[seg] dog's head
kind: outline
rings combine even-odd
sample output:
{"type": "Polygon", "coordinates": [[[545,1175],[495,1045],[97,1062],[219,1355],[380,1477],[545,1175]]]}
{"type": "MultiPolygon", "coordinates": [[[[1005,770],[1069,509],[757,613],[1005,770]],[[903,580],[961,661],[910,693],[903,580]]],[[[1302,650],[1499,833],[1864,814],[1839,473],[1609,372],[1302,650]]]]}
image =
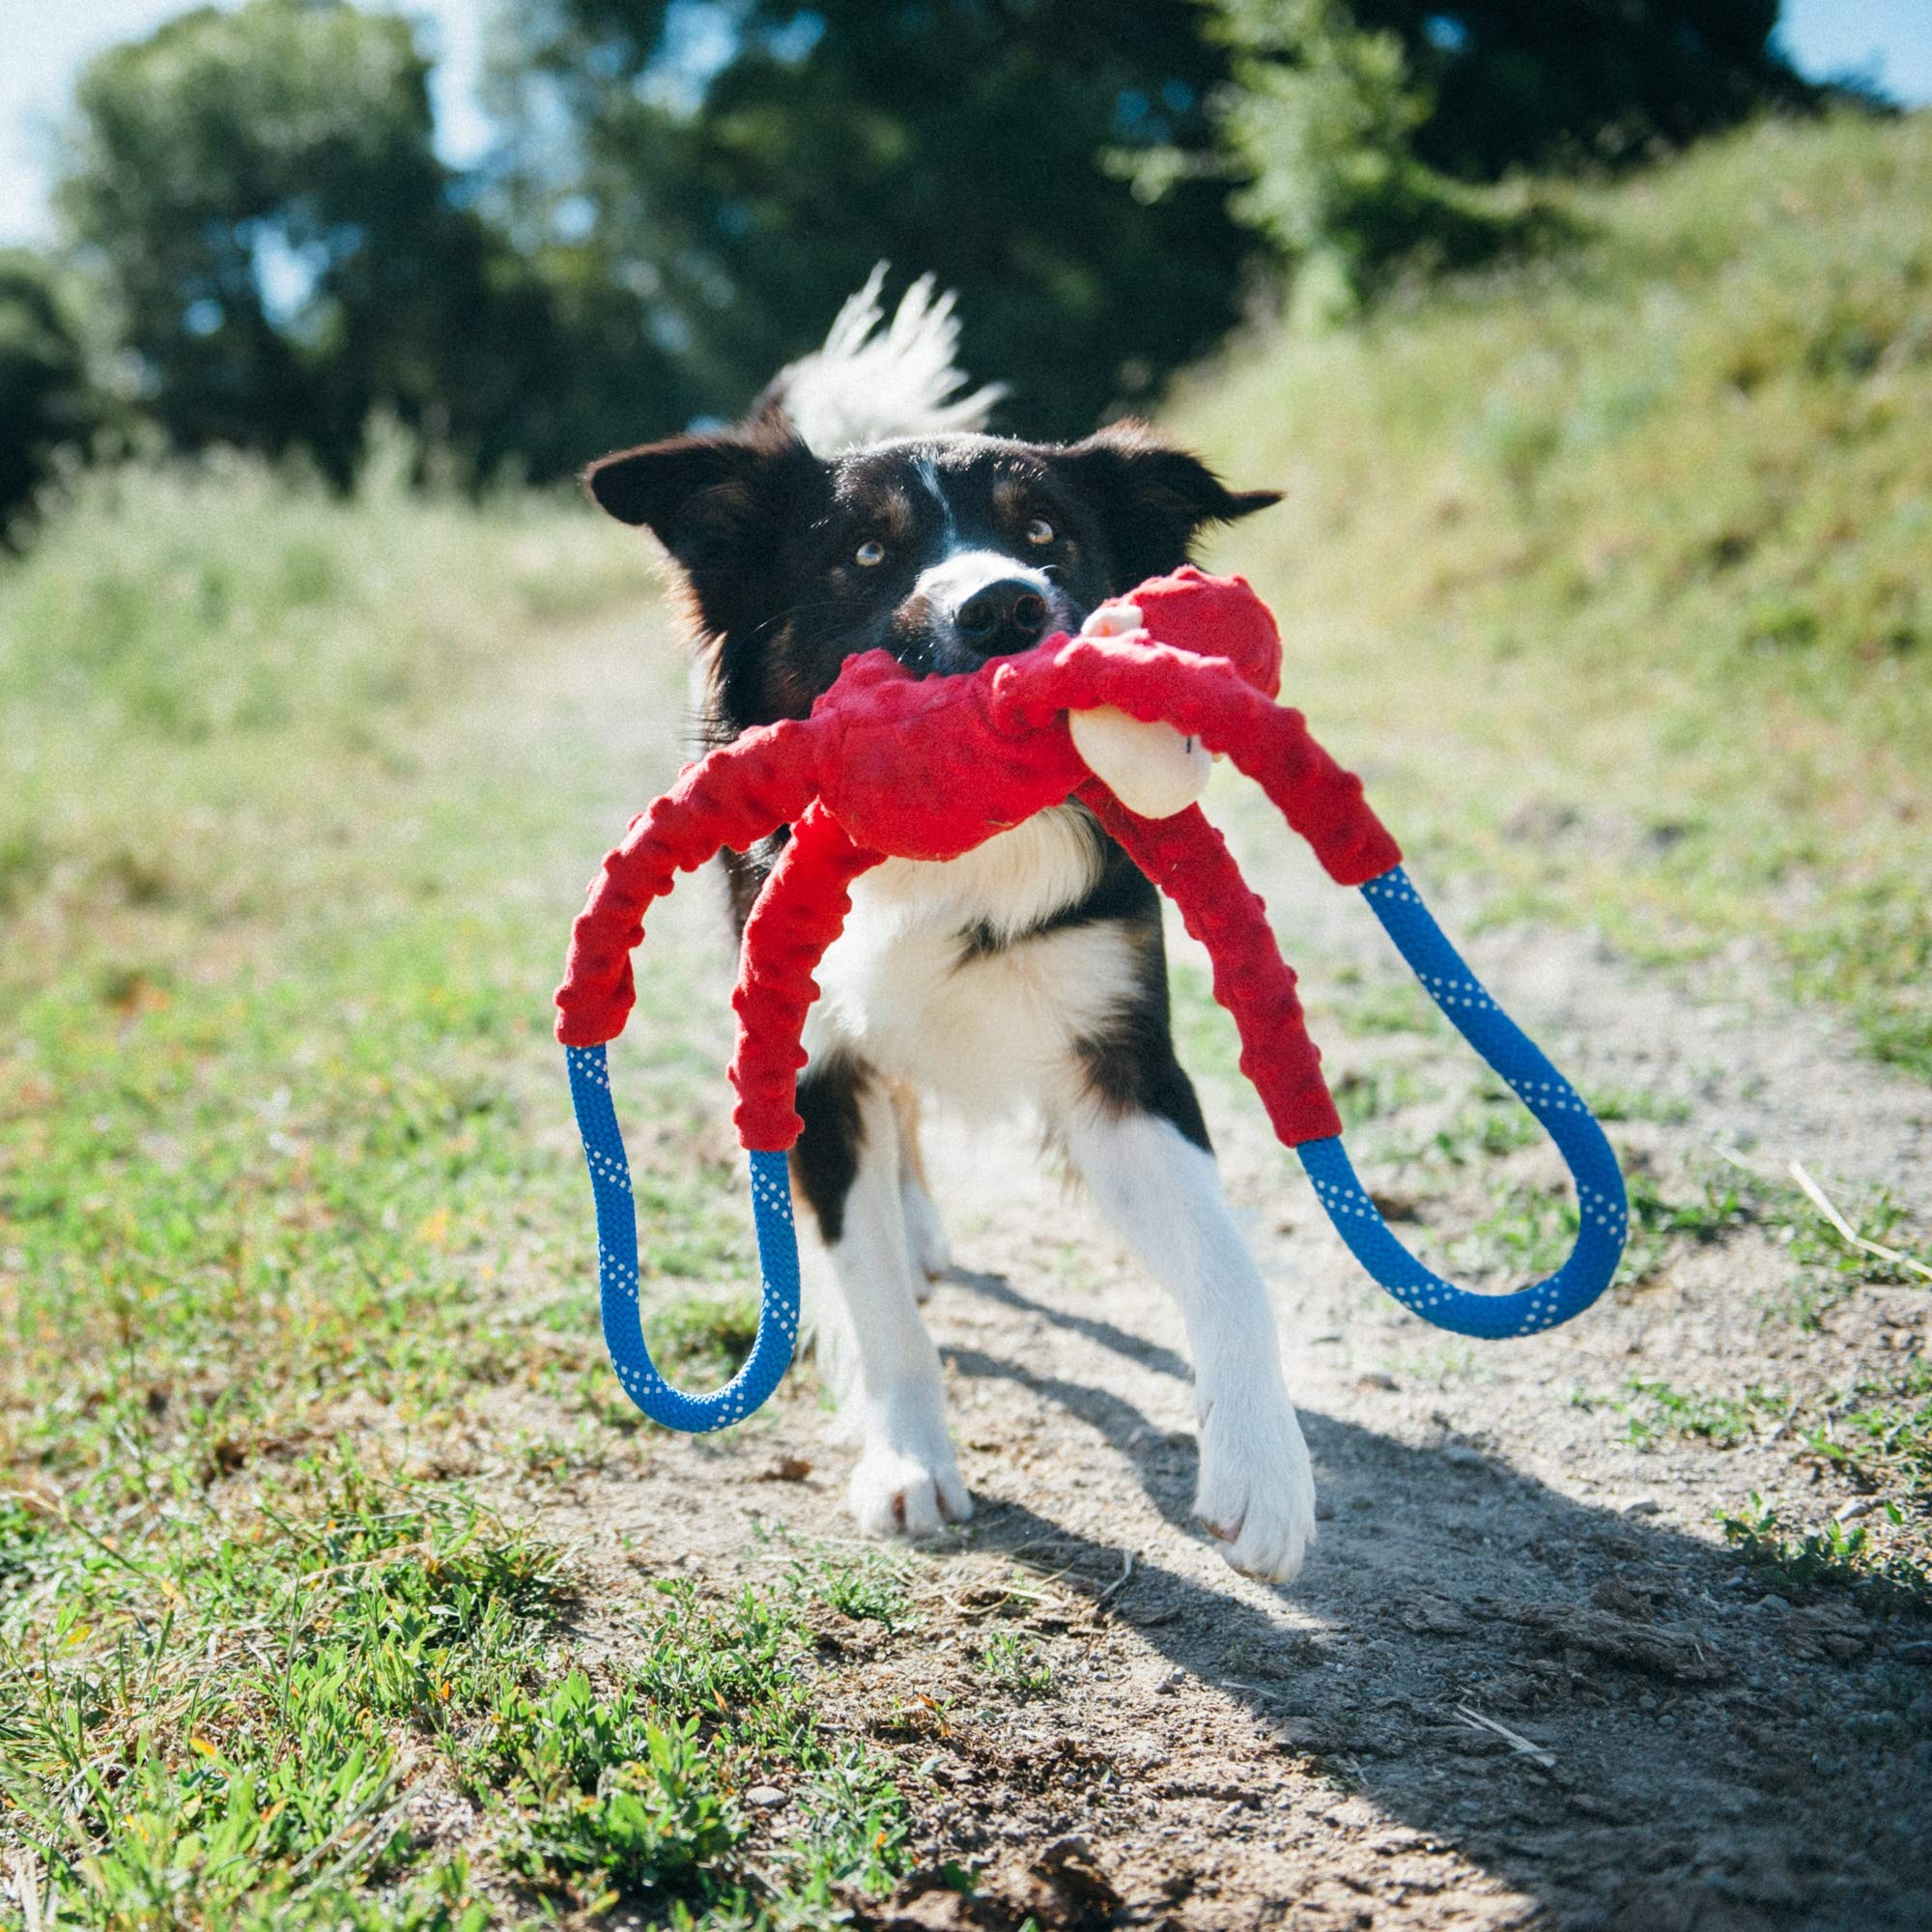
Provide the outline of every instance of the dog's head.
{"type": "Polygon", "coordinates": [[[1022,651],[1057,630],[1074,630],[1096,605],[1185,561],[1202,527],[1244,516],[1278,500],[1278,492],[1231,493],[1205,465],[1136,425],[1116,426],[1072,445],[1037,445],[971,434],[894,442],[819,459],[774,414],[720,435],[684,437],[610,456],[589,468],[585,483],[600,505],[623,522],[651,528],[684,577],[696,628],[715,649],[715,695],[724,722],[735,728],[807,713],[852,654],[882,646],[924,675],[972,671],[987,659],[1022,651]]]}

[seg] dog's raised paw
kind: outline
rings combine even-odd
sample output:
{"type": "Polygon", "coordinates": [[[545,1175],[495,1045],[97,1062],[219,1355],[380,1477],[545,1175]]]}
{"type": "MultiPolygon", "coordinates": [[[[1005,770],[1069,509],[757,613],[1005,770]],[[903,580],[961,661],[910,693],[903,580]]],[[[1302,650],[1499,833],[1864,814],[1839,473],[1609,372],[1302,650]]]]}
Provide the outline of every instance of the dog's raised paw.
{"type": "Polygon", "coordinates": [[[867,1450],[853,1473],[848,1490],[849,1508],[861,1532],[873,1538],[935,1535],[945,1524],[965,1522],[973,1514],[972,1497],[950,1454],[942,1459],[928,1459],[880,1445],[867,1450]]]}
{"type": "Polygon", "coordinates": [[[1201,1427],[1201,1472],[1195,1512],[1233,1569],[1271,1585],[1289,1582],[1297,1575],[1316,1533],[1315,1493],[1311,1463],[1293,1408],[1284,1393],[1217,1402],[1201,1427]]]}

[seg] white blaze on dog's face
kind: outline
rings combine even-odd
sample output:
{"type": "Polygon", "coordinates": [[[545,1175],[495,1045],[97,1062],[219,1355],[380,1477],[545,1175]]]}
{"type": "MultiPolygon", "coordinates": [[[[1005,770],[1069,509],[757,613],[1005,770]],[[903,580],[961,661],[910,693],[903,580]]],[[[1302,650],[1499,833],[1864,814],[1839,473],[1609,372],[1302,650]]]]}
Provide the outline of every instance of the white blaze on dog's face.
{"type": "Polygon", "coordinates": [[[1052,633],[1068,630],[1077,619],[1066,595],[1045,573],[1014,556],[984,548],[958,550],[920,573],[908,601],[926,611],[931,640],[927,653],[935,669],[971,670],[985,659],[1024,651],[1052,633]]]}

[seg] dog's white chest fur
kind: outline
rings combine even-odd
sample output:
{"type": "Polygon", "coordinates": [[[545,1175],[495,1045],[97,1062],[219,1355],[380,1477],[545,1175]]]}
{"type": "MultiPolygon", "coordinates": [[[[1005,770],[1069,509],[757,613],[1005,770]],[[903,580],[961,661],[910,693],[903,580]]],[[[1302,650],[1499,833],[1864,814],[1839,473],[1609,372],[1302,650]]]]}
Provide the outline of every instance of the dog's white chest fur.
{"type": "Polygon", "coordinates": [[[894,859],[854,882],[851,917],[816,973],[822,991],[805,1037],[813,1060],[847,1046],[888,1076],[938,1093],[975,1119],[994,1118],[1074,1078],[1077,1043],[1094,1037],[1134,990],[1136,963],[1132,942],[1116,922],[1077,924],[1007,948],[1003,942],[1033,929],[1090,892],[1102,862],[1094,828],[1084,814],[1065,808],[1038,815],[957,860],[941,864],[894,859]],[[974,933],[998,943],[976,954],[974,933]]]}

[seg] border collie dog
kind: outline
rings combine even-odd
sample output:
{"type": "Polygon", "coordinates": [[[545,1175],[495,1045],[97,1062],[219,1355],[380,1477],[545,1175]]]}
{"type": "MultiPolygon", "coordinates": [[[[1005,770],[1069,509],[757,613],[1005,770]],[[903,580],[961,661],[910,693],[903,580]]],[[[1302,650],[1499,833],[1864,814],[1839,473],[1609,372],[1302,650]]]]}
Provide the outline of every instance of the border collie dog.
{"type": "MultiPolygon", "coordinates": [[[[1196,1369],[1200,1456],[1196,1512],[1237,1570],[1273,1582],[1293,1576],[1315,1532],[1314,1486],[1264,1284],[1230,1216],[1195,1092],[1174,1054],[1158,893],[1077,804],[1044,813],[948,864],[891,860],[855,882],[849,923],[820,967],[797,1104],[805,1124],[791,1169],[823,1241],[830,1286],[814,1313],[820,1353],[862,1450],[848,1490],[852,1514],[867,1533],[923,1535],[972,1514],[946,1420],[941,1367],[918,1304],[951,1264],[918,1152],[918,1096],[927,1093],[981,1122],[1032,1112],[1129,1249],[1180,1304],[1196,1369]]],[[[952,301],[921,280],[883,326],[877,272],[841,312],[823,349],[781,372],[742,425],[611,454],[587,470],[587,488],[604,510],[657,536],[674,568],[702,674],[708,740],[808,712],[851,655],[883,646],[923,675],[960,673],[1080,625],[1098,605],[1185,562],[1198,531],[1268,506],[1276,492],[1231,493],[1201,462],[1129,424],[1062,446],[980,434],[997,388],[961,396],[952,301]]],[[[726,855],[731,899],[740,927],[776,853],[726,855]]],[[[917,744],[907,745],[907,784],[919,784],[917,744]]]]}

